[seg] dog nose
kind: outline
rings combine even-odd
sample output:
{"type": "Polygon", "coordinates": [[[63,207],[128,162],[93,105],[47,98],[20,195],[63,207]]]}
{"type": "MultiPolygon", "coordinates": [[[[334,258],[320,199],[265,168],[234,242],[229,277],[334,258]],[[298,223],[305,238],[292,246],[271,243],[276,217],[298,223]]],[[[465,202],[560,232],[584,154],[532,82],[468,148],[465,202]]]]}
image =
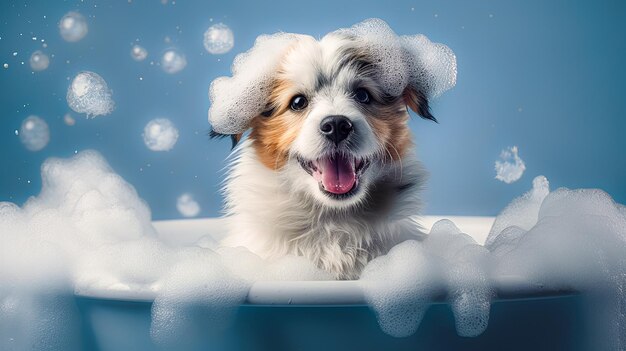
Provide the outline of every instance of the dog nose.
{"type": "Polygon", "coordinates": [[[347,117],[338,115],[336,116],[331,116],[325,117],[322,121],[320,125],[320,132],[330,140],[337,144],[342,141],[346,139],[353,130],[353,126],[351,122],[347,117]]]}

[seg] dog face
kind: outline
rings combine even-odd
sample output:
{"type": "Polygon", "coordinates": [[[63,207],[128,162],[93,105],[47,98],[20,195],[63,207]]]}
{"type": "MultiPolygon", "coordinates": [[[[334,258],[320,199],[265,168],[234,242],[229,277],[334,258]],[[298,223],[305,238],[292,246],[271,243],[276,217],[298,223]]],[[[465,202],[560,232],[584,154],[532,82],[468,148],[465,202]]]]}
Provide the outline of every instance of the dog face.
{"type": "Polygon", "coordinates": [[[327,208],[349,208],[363,203],[375,186],[395,171],[395,176],[401,177],[402,159],[412,147],[411,135],[407,124],[409,117],[407,106],[423,118],[435,120],[430,113],[427,98],[439,94],[454,85],[456,66],[453,53],[444,45],[431,43],[425,36],[399,37],[381,20],[368,20],[349,29],[333,32],[318,40],[306,35],[282,34],[260,37],[252,50],[235,58],[232,78],[220,77],[212,83],[210,96],[213,103],[209,112],[209,119],[216,132],[233,135],[233,141],[239,141],[244,130],[251,129],[249,138],[260,162],[278,176],[286,191],[304,194],[327,208]],[[449,61],[444,74],[437,71],[442,58],[449,61]]]}
{"type": "Polygon", "coordinates": [[[361,202],[367,197],[368,189],[390,163],[401,160],[412,145],[410,131],[407,124],[408,119],[407,104],[430,118],[426,98],[419,99],[419,92],[410,89],[400,96],[392,96],[386,93],[377,78],[376,68],[368,54],[356,41],[344,35],[325,36],[320,42],[308,37],[302,37],[288,49],[276,71],[269,98],[266,113],[256,117],[252,122],[251,138],[257,154],[265,166],[284,175],[293,189],[308,194],[326,206],[341,207],[353,206],[361,202]]]}

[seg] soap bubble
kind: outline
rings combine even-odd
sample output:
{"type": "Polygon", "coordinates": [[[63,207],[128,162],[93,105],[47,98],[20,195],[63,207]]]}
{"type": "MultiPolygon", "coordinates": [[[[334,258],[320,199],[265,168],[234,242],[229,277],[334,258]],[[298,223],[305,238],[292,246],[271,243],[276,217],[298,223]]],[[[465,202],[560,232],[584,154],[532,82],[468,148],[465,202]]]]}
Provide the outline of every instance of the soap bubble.
{"type": "Polygon", "coordinates": [[[148,53],[146,49],[139,45],[134,45],[131,50],[131,57],[136,61],[143,61],[148,55],[148,53]]]}
{"type": "Polygon", "coordinates": [[[508,184],[515,182],[521,178],[526,168],[524,161],[518,156],[518,150],[517,146],[513,146],[501,151],[500,160],[495,160],[496,179],[497,179],[508,184]]]}
{"type": "Polygon", "coordinates": [[[69,126],[74,126],[76,122],[74,118],[68,113],[66,113],[63,118],[65,124],[69,126]]]}
{"type": "Polygon", "coordinates": [[[29,61],[30,65],[34,72],[35,71],[41,71],[47,69],[49,65],[49,58],[46,54],[39,50],[36,51],[32,53],[29,61]]]}
{"type": "Polygon", "coordinates": [[[193,196],[189,193],[185,193],[178,197],[177,202],[177,208],[181,215],[185,217],[194,217],[198,215],[200,211],[200,207],[198,203],[194,200],[193,196]]]}
{"type": "Polygon", "coordinates": [[[145,126],[143,136],[144,142],[149,149],[153,151],[168,151],[172,149],[176,143],[179,135],[178,130],[170,120],[165,118],[157,118],[152,120],[145,126]]]}
{"type": "Polygon", "coordinates": [[[103,78],[94,72],[84,71],[76,75],[69,86],[67,94],[67,101],[70,108],[79,113],[86,113],[88,117],[95,117],[101,115],[108,115],[114,108],[114,102],[111,96],[111,92],[103,78]]]}
{"type": "Polygon", "coordinates": [[[233,48],[234,44],[234,35],[231,29],[226,25],[222,23],[218,23],[208,28],[204,35],[204,46],[207,51],[212,54],[224,54],[228,52],[233,48]]]}
{"type": "Polygon", "coordinates": [[[50,139],[50,136],[48,124],[42,119],[35,115],[31,115],[22,122],[19,134],[18,132],[21,141],[28,150],[33,151],[38,151],[44,148],[48,143],[50,139]]]}
{"type": "Polygon", "coordinates": [[[184,54],[181,53],[175,49],[167,49],[163,55],[161,61],[161,66],[163,70],[167,73],[172,74],[176,73],[184,69],[187,64],[187,62],[184,54]]]}
{"type": "Polygon", "coordinates": [[[65,14],[62,18],[59,23],[59,27],[60,33],[62,37],[65,41],[72,42],[76,42],[82,39],[87,34],[88,30],[88,26],[84,16],[77,12],[72,11],[65,14]]]}

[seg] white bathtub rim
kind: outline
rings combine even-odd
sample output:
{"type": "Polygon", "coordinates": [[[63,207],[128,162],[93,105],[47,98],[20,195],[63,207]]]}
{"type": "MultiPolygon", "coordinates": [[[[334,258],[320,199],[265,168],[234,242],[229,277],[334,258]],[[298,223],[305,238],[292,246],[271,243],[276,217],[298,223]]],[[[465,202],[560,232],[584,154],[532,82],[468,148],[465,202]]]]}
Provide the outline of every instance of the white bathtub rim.
{"type": "MultiPolygon", "coordinates": [[[[367,304],[360,281],[354,281],[257,281],[251,286],[246,303],[253,305],[357,305],[367,304]]],[[[219,218],[201,218],[195,219],[157,221],[153,222],[160,239],[171,245],[191,245],[201,238],[208,235],[218,240],[225,234],[224,222],[219,218]]],[[[571,290],[552,287],[548,288],[540,284],[528,282],[523,277],[499,277],[492,285],[498,298],[509,298],[556,295],[566,293],[571,293],[571,290]]],[[[418,219],[426,231],[430,231],[433,224],[442,219],[450,219],[458,226],[461,231],[473,237],[478,244],[483,244],[495,219],[494,217],[465,216],[423,216],[418,219]]],[[[140,290],[124,289],[108,289],[99,287],[74,291],[76,295],[82,297],[110,300],[145,302],[152,302],[158,294],[157,290],[145,289],[140,290]]],[[[446,291],[443,287],[433,292],[433,302],[445,300],[446,291]]]]}

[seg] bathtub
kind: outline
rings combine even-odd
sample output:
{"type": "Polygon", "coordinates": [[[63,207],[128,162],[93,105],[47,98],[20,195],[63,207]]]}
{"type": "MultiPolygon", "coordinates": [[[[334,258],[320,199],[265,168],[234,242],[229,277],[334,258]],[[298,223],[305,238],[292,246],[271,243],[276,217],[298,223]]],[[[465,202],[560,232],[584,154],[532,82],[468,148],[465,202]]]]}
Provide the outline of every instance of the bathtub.
{"type": "MultiPolygon", "coordinates": [[[[246,303],[239,307],[234,323],[227,331],[190,343],[191,349],[208,350],[479,350],[587,350],[584,297],[569,290],[552,290],[510,277],[494,282],[497,296],[492,305],[488,329],[478,337],[470,338],[460,337],[456,334],[453,315],[443,290],[435,296],[417,332],[408,338],[394,338],[383,333],[378,326],[375,315],[366,304],[358,283],[354,281],[297,281],[279,282],[263,281],[255,283],[249,292],[246,303]]],[[[87,291],[75,296],[82,323],[82,342],[84,350],[153,350],[158,348],[150,339],[151,309],[153,297],[147,293],[100,291],[87,291]]],[[[188,220],[158,221],[154,223],[162,240],[172,245],[184,245],[193,243],[204,235],[210,234],[218,239],[223,231],[219,219],[195,219],[188,220]]],[[[494,217],[448,217],[464,232],[471,235],[479,243],[484,243],[494,217]]],[[[428,216],[420,219],[426,230],[442,217],[428,216]]]]}

